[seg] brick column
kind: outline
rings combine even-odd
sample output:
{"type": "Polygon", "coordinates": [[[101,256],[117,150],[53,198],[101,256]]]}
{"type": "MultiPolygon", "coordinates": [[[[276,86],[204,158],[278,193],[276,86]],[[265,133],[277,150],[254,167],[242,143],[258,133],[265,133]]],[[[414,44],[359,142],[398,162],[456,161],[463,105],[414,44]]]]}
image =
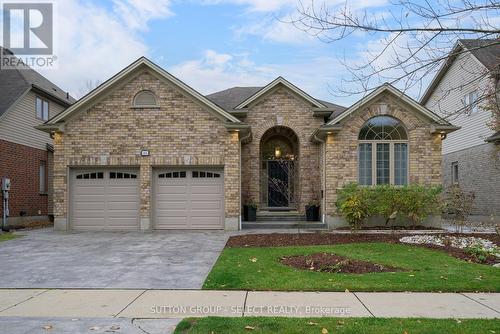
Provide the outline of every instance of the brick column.
{"type": "Polygon", "coordinates": [[[68,212],[67,209],[68,204],[67,195],[68,179],[67,175],[68,173],[67,162],[65,152],[64,137],[62,133],[54,133],[54,156],[53,179],[53,200],[54,222],[54,229],[60,231],[65,231],[69,230],[68,212]]]}
{"type": "Polygon", "coordinates": [[[239,229],[240,213],[241,202],[240,199],[240,189],[241,185],[240,174],[240,147],[239,132],[234,131],[229,133],[224,154],[225,154],[224,186],[225,210],[225,230],[235,230],[239,229]]]}
{"type": "Polygon", "coordinates": [[[140,227],[141,231],[148,231],[152,229],[151,202],[151,172],[150,158],[148,157],[141,160],[140,171],[140,227]]]}

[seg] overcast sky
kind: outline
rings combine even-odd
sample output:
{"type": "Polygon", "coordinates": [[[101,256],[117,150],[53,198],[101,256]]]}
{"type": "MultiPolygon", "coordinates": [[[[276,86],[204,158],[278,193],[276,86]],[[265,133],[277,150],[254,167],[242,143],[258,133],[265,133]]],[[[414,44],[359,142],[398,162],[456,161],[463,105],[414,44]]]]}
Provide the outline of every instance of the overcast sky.
{"type": "MultiPolygon", "coordinates": [[[[354,34],[347,40],[330,44],[326,44],[302,32],[290,24],[282,23],[277,18],[286,18],[296,10],[297,0],[217,0],[185,1],[157,0],[62,0],[56,2],[56,34],[59,69],[41,72],[63,88],[78,97],[88,81],[104,81],[139,57],[144,55],[204,94],[210,93],[234,86],[263,86],[280,75],[297,85],[313,96],[343,105],[350,105],[357,97],[340,97],[332,95],[330,87],[340,83],[341,77],[347,75],[339,60],[343,58],[358,62],[367,48],[377,46],[377,41],[372,35],[354,34]]],[[[383,12],[387,5],[387,0],[356,0],[351,3],[358,9],[383,12]]],[[[327,0],[331,6],[343,4],[340,0],[327,0]]]]}

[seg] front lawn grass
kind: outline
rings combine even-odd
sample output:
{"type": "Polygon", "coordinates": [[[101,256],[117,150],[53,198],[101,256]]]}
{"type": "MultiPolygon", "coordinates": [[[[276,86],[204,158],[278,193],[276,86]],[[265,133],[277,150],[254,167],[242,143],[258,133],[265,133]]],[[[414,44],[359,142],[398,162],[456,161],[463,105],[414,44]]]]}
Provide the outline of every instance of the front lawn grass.
{"type": "Polygon", "coordinates": [[[9,240],[17,238],[19,236],[17,236],[12,233],[4,233],[0,234],[0,242],[9,240]]]}
{"type": "Polygon", "coordinates": [[[324,328],[328,333],[357,334],[361,333],[400,334],[404,333],[417,334],[430,334],[434,333],[459,334],[500,333],[500,320],[471,319],[465,320],[443,319],[407,319],[357,318],[317,318],[313,319],[303,318],[280,318],[254,317],[232,318],[210,317],[196,319],[192,318],[184,320],[176,327],[175,334],[228,333],[234,334],[243,333],[285,333],[289,334],[308,333],[322,333],[324,328]]]}
{"type": "Polygon", "coordinates": [[[452,257],[441,251],[408,245],[383,243],[353,243],[345,244],[319,246],[240,248],[225,248],[204,283],[203,289],[281,290],[286,291],[294,290],[313,291],[382,291],[441,291],[445,292],[466,291],[481,291],[500,292],[500,269],[490,266],[466,262],[452,257]],[[300,270],[279,263],[280,257],[316,253],[318,252],[328,252],[348,257],[402,268],[406,271],[379,273],[355,274],[328,273],[300,270]]]}

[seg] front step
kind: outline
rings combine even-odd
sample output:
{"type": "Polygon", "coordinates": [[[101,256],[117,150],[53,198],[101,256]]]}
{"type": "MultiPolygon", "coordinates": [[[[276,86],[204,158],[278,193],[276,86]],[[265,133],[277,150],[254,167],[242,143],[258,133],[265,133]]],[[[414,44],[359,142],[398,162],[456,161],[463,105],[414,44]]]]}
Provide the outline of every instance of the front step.
{"type": "Polygon", "coordinates": [[[242,222],[242,228],[245,229],[295,229],[318,230],[323,230],[327,229],[327,224],[319,222],[297,221],[285,221],[270,221],[248,222],[242,222]]]}
{"type": "Polygon", "coordinates": [[[283,212],[275,211],[258,211],[256,217],[257,222],[296,222],[305,221],[305,215],[298,214],[298,211],[281,211],[283,212]]]}

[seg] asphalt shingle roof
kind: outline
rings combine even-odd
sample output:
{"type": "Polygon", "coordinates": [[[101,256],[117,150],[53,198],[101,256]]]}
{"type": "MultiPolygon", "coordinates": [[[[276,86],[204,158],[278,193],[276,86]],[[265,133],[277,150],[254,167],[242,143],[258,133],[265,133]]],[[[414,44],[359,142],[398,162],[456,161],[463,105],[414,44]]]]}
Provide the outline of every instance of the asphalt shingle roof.
{"type": "MultiPolygon", "coordinates": [[[[210,100],[221,107],[227,111],[233,111],[235,107],[259,91],[262,87],[234,87],[228,89],[210,94],[205,96],[210,100]]],[[[334,113],[339,113],[343,112],[347,108],[322,100],[317,100],[330,108],[335,109],[334,113]]]]}
{"type": "Polygon", "coordinates": [[[500,66],[500,39],[461,39],[460,41],[465,47],[468,50],[489,70],[492,71],[500,66]]]}
{"type": "MultiPolygon", "coordinates": [[[[76,100],[70,96],[66,92],[34,70],[32,69],[4,69],[0,68],[0,116],[13,104],[30,88],[34,87],[67,103],[68,105],[73,103],[76,100]]],[[[7,48],[0,47],[2,55],[13,55],[7,48]]]]}

